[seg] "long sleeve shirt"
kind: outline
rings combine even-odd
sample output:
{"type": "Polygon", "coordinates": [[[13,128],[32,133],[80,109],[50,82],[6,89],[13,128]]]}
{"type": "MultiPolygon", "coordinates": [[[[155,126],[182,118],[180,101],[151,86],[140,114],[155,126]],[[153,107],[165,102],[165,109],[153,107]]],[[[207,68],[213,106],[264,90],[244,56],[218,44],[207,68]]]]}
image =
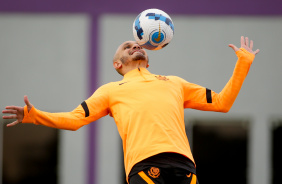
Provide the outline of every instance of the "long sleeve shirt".
{"type": "Polygon", "coordinates": [[[179,153],[194,161],[185,131],[184,114],[184,108],[191,108],[206,111],[228,112],[236,98],[238,94],[255,56],[242,48],[236,52],[238,59],[233,74],[228,82],[221,92],[217,93],[204,87],[189,82],[176,76],[164,76],[152,74],[145,68],[137,68],[125,74],[123,80],[106,84],[97,89],[91,97],[86,100],[71,112],[55,113],[50,113],[41,111],[33,107],[29,112],[25,106],[23,123],[32,123],[60,129],[75,130],[83,126],[95,121],[104,116],[109,115],[113,117],[117,126],[118,131],[122,140],[124,153],[124,160],[126,176],[128,176],[133,166],[144,159],[157,154],[165,152],[179,153]]]}

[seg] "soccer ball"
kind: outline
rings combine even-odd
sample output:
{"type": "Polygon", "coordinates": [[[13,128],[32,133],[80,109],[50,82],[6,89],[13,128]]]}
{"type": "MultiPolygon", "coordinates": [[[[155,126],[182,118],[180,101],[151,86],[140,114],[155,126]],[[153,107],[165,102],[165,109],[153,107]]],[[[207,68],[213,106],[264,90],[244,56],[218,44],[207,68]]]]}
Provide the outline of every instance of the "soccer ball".
{"type": "Polygon", "coordinates": [[[158,9],[147,9],[138,15],[133,23],[133,35],[138,44],[144,48],[151,50],[158,50],[163,48],[170,43],[171,39],[173,38],[174,32],[174,25],[169,15],[163,11],[158,9]]]}

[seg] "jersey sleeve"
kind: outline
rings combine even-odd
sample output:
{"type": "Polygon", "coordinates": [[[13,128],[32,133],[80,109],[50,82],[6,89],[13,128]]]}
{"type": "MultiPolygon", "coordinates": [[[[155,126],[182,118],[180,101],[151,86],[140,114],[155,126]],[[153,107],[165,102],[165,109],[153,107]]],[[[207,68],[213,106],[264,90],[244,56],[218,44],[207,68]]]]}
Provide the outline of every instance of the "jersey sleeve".
{"type": "Polygon", "coordinates": [[[228,112],[232,106],[237,96],[246,77],[248,73],[250,67],[254,59],[255,55],[250,53],[241,47],[240,50],[236,52],[238,59],[232,75],[230,79],[220,93],[217,93],[207,88],[194,84],[186,82],[183,83],[184,89],[184,108],[191,108],[205,111],[209,111],[228,112]]]}
{"type": "Polygon", "coordinates": [[[91,97],[84,101],[76,108],[73,111],[69,112],[53,113],[41,111],[33,107],[28,113],[27,106],[25,106],[24,111],[24,116],[23,123],[33,123],[37,125],[42,125],[54,128],[70,130],[76,130],[85,125],[97,120],[102,117],[107,115],[109,112],[109,106],[108,108],[109,100],[108,91],[106,87],[102,86],[94,92],[94,93],[91,97]]]}

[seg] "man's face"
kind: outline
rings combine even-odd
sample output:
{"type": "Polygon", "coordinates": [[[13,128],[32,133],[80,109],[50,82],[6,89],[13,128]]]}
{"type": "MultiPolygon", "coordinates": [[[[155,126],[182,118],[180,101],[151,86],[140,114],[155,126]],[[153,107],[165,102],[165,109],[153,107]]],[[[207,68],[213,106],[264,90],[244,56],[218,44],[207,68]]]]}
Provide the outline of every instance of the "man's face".
{"type": "Polygon", "coordinates": [[[141,46],[136,43],[138,42],[132,41],[127,41],[120,45],[116,53],[122,63],[126,65],[130,62],[135,61],[143,61],[147,62],[148,61],[148,57],[146,52],[141,46]]]}

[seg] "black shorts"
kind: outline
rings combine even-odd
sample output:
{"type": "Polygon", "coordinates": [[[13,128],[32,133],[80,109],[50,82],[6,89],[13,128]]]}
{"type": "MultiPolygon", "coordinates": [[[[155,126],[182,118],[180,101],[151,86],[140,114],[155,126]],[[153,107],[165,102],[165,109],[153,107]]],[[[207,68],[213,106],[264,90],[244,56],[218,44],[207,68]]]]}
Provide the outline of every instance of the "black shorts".
{"type": "Polygon", "coordinates": [[[172,169],[166,169],[155,167],[149,167],[148,169],[141,171],[138,173],[134,175],[129,178],[129,184],[198,184],[197,178],[196,175],[191,173],[191,172],[181,169],[176,168],[172,169]]]}
{"type": "Polygon", "coordinates": [[[150,157],[136,164],[132,169],[129,175],[129,184],[148,184],[146,183],[153,184],[194,184],[198,183],[196,175],[196,170],[194,165],[192,161],[186,157],[179,154],[173,153],[163,153],[150,157]]]}

